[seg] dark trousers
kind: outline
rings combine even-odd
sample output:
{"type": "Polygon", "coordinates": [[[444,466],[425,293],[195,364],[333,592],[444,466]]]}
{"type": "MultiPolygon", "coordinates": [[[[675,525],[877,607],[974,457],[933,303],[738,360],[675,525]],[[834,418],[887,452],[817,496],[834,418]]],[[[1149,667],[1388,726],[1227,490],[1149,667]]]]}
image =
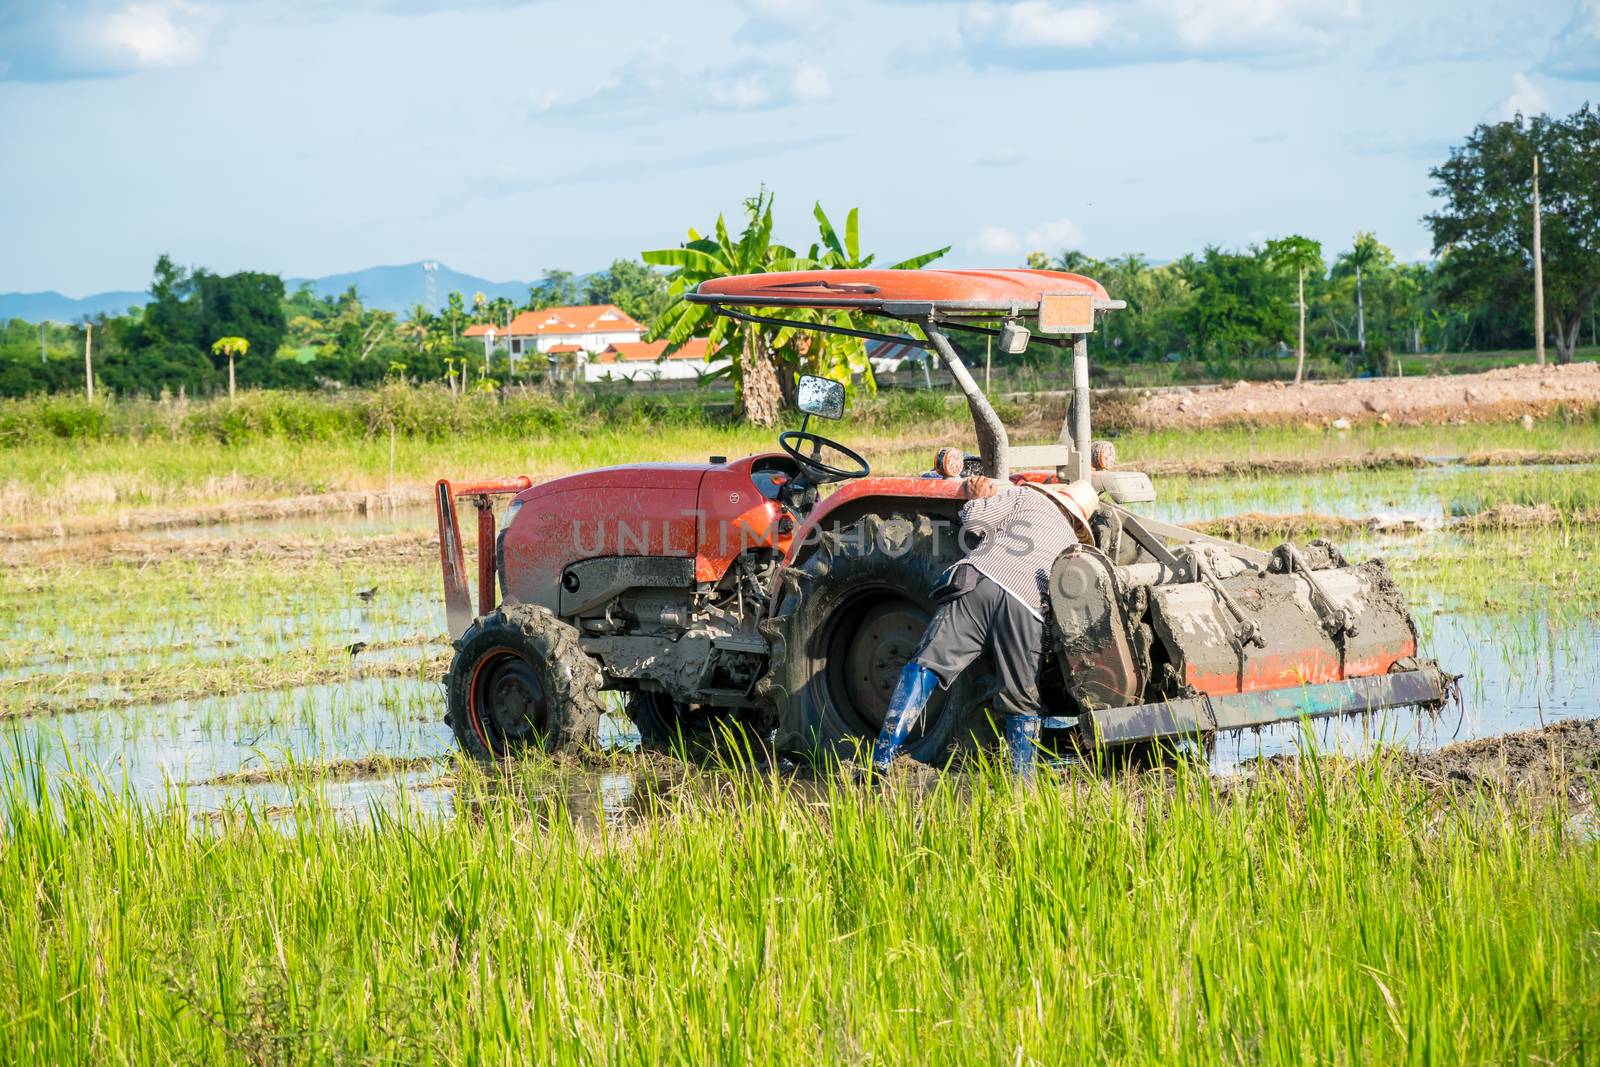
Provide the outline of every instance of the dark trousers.
{"type": "Polygon", "coordinates": [[[1040,715],[1039,678],[1043,646],[1043,623],[997,583],[970,566],[958,566],[937,592],[938,606],[913,660],[934,673],[947,689],[963,670],[987,650],[992,657],[1000,685],[992,703],[995,711],[1003,715],[1040,715]]]}

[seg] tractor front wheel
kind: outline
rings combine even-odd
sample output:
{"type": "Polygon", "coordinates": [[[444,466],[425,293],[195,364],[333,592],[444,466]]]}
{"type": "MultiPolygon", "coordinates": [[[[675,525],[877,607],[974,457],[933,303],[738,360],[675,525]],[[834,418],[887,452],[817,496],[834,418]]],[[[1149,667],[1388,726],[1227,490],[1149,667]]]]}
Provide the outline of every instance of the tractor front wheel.
{"type": "Polygon", "coordinates": [[[596,747],[602,707],[599,696],[602,679],[596,664],[579,648],[576,631],[540,606],[520,605],[503,608],[476,620],[455,643],[456,653],[446,678],[447,720],[464,752],[480,760],[495,761],[532,749],[557,752],[596,747]]]}

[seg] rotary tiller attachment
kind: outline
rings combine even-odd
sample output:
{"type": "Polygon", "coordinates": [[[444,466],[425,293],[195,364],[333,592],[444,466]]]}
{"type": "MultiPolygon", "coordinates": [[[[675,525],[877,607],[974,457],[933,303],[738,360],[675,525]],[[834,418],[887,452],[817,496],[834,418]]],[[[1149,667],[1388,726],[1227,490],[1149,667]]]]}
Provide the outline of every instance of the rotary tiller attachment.
{"type": "MultiPolygon", "coordinates": [[[[1379,559],[1350,567],[1333,547],[1318,541],[1303,549],[1285,543],[1270,554],[1204,537],[1169,549],[1151,538],[1153,561],[1118,566],[1101,550],[1085,545],[1063,554],[1053,569],[1050,593],[1057,630],[1057,649],[1068,693],[1080,711],[1076,724],[1082,736],[1103,745],[1186,738],[1304,719],[1360,713],[1400,706],[1442,707],[1455,679],[1419,656],[1417,630],[1403,598],[1379,559]]],[[[1071,716],[1047,718],[1046,727],[1067,727],[1071,716]]]]}

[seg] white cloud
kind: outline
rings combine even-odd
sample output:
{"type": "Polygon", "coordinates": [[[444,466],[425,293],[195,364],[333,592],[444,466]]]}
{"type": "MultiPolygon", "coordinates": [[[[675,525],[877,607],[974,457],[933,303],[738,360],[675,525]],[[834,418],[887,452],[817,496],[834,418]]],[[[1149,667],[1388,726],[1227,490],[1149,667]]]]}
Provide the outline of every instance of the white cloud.
{"type": "Polygon", "coordinates": [[[1091,4],[1063,5],[1041,0],[1022,0],[1016,3],[998,6],[987,3],[972,4],[965,13],[964,21],[970,30],[996,37],[1009,47],[1088,48],[1103,40],[1112,28],[1112,20],[1103,8],[1091,4]]]}
{"type": "Polygon", "coordinates": [[[85,28],[91,46],[100,49],[115,62],[120,61],[137,68],[168,67],[194,61],[205,52],[207,32],[198,9],[183,3],[134,3],[112,12],[99,23],[85,28]]]}
{"type": "Polygon", "coordinates": [[[982,255],[1019,261],[1031,251],[1044,251],[1052,254],[1081,245],[1082,234],[1077,225],[1068,219],[1060,219],[1037,225],[1024,231],[993,225],[983,227],[967,244],[972,251],[982,255]]]}
{"type": "Polygon", "coordinates": [[[964,8],[960,21],[963,44],[971,61],[980,66],[1057,67],[1106,66],[1191,59],[1235,59],[1277,64],[1329,51],[1361,19],[1357,0],[1099,0],[1065,3],[1054,0],[1014,0],[1000,4],[981,0],[964,8]]]}
{"type": "Polygon", "coordinates": [[[614,120],[655,116],[665,107],[690,107],[729,111],[752,111],[813,103],[829,98],[833,91],[828,71],[820,65],[805,63],[781,63],[755,58],[709,70],[686,70],[678,54],[665,52],[639,55],[626,62],[619,73],[579,91],[547,90],[535,94],[532,110],[537,114],[606,115],[614,120]]]}
{"type": "Polygon", "coordinates": [[[833,94],[828,72],[822,67],[811,64],[804,64],[796,69],[789,85],[790,94],[798,102],[809,102],[827,99],[833,94]]]}
{"type": "Polygon", "coordinates": [[[0,61],[0,73],[11,72],[14,77],[42,80],[113,76],[186,65],[198,61],[206,54],[217,15],[214,8],[186,0],[138,0],[130,3],[91,2],[86,4],[43,6],[0,19],[0,48],[7,54],[0,61]]]}
{"type": "Polygon", "coordinates": [[[1510,91],[1506,97],[1485,113],[1485,119],[1496,122],[1509,121],[1519,114],[1530,117],[1546,112],[1551,105],[1548,96],[1523,73],[1512,74],[1510,91]]]}

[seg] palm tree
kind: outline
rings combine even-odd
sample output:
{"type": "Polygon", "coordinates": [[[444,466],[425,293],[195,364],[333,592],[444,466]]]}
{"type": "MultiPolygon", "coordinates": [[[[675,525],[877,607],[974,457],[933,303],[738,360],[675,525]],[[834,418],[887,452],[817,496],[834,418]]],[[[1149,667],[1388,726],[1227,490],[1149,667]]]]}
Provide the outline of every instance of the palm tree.
{"type": "Polygon", "coordinates": [[[1304,287],[1307,272],[1314,270],[1320,276],[1324,268],[1320,243],[1300,235],[1293,235],[1267,243],[1268,259],[1274,266],[1295,271],[1297,275],[1298,333],[1295,384],[1303,382],[1306,354],[1306,307],[1304,287]]]}
{"type": "Polygon", "coordinates": [[[452,342],[458,339],[461,326],[466,319],[464,299],[460,291],[452,291],[447,297],[446,318],[450,326],[452,342]]]}
{"type": "Polygon", "coordinates": [[[1364,366],[1367,352],[1364,313],[1363,272],[1378,264],[1385,250],[1370,231],[1358,231],[1354,239],[1352,249],[1341,257],[1341,263],[1348,268],[1353,268],[1356,285],[1357,317],[1357,338],[1364,366]]]}
{"type": "Polygon", "coordinates": [[[408,320],[400,325],[399,330],[402,336],[415,340],[418,352],[422,351],[429,334],[429,322],[430,316],[426,307],[419,302],[410,309],[408,320]]]}
{"type": "Polygon", "coordinates": [[[236,336],[226,336],[218,339],[212,346],[211,350],[213,354],[224,355],[228,358],[229,381],[229,395],[231,401],[235,396],[235,357],[241,357],[248,353],[250,347],[248,339],[236,336]]]}
{"type": "Polygon", "coordinates": [[[474,322],[481,322],[483,319],[487,302],[485,294],[481,291],[476,291],[473,296],[474,318],[474,322]]]}

